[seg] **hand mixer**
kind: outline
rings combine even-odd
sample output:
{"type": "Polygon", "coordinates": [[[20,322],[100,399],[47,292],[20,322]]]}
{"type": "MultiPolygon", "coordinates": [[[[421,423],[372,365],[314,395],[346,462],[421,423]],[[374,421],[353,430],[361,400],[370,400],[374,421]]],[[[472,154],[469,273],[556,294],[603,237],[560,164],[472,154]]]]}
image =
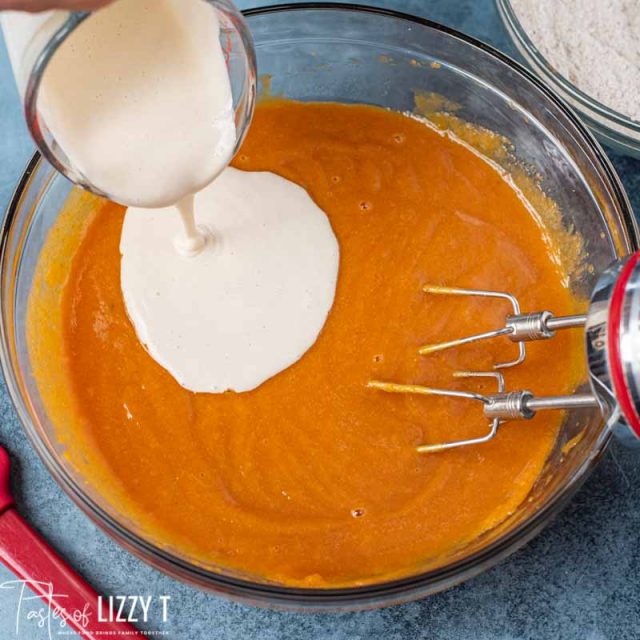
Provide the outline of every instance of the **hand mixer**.
{"type": "Polygon", "coordinates": [[[509,420],[530,419],[539,411],[598,407],[608,424],[621,439],[631,444],[640,444],[640,251],[613,263],[601,274],[591,295],[588,311],[585,315],[556,317],[549,311],[522,313],[517,298],[505,292],[426,285],[422,290],[431,295],[474,296],[507,300],[512,304],[513,313],[506,316],[504,326],[497,329],[450,341],[422,346],[418,352],[423,355],[478,341],[504,336],[518,346],[518,356],[513,360],[495,364],[492,372],[456,372],[455,377],[491,377],[497,380],[497,392],[485,394],[371,380],[367,387],[391,393],[408,393],[468,399],[483,403],[484,416],[490,420],[489,433],[480,437],[443,443],[421,445],[416,449],[421,453],[438,451],[487,442],[496,436],[499,426],[509,420]],[[505,390],[504,377],[500,370],[521,364],[526,358],[526,342],[553,338],[557,330],[584,327],[586,354],[591,392],[564,396],[537,396],[529,390],[505,390]]]}

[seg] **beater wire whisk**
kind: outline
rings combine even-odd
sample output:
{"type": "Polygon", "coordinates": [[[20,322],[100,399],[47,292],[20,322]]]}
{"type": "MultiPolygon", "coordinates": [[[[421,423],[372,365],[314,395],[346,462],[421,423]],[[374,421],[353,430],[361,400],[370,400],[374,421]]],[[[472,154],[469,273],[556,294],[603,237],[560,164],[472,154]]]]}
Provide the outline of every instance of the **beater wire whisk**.
{"type": "Polygon", "coordinates": [[[421,453],[435,452],[488,442],[496,436],[499,426],[506,421],[531,418],[540,410],[598,408],[610,427],[624,440],[632,444],[640,442],[640,251],[614,263],[602,273],[592,293],[588,313],[583,315],[556,316],[548,310],[522,314],[517,298],[508,292],[429,285],[422,287],[425,293],[433,295],[473,296],[506,300],[511,304],[513,313],[506,316],[503,327],[457,339],[425,345],[417,350],[421,356],[467,344],[503,336],[518,345],[518,356],[512,360],[496,363],[492,372],[465,371],[453,374],[459,378],[493,377],[497,382],[497,392],[487,394],[376,380],[367,382],[368,388],[389,393],[447,397],[482,402],[484,415],[489,421],[489,430],[484,436],[448,442],[418,445],[417,451],[421,453]],[[581,327],[585,329],[585,347],[591,392],[556,396],[537,396],[529,390],[506,391],[503,374],[499,370],[521,365],[526,359],[525,342],[550,339],[559,330],[581,327]]]}
{"type": "MultiPolygon", "coordinates": [[[[461,398],[480,401],[486,406],[491,402],[490,396],[472,392],[439,389],[416,385],[407,385],[374,381],[370,381],[367,386],[376,389],[390,393],[411,393],[423,395],[431,395],[461,398]]],[[[429,445],[421,445],[416,448],[418,452],[423,453],[440,451],[466,445],[478,444],[488,441],[494,437],[502,420],[496,417],[491,422],[489,431],[486,435],[474,438],[446,443],[429,445]]],[[[479,377],[491,377],[497,380],[498,393],[504,393],[504,375],[499,372],[464,372],[454,372],[454,377],[462,378],[479,377]]]]}
{"type": "Polygon", "coordinates": [[[526,357],[526,351],[525,342],[552,338],[557,330],[584,326],[586,319],[586,315],[575,315],[559,317],[554,316],[550,311],[545,311],[521,314],[520,305],[516,297],[509,293],[482,289],[468,289],[430,285],[425,285],[422,290],[426,293],[437,295],[472,296],[502,299],[510,301],[514,314],[506,315],[504,327],[493,330],[449,341],[425,345],[419,348],[419,354],[425,355],[455,347],[501,336],[505,336],[510,340],[518,345],[519,353],[516,359],[495,364],[494,369],[508,368],[523,363],[526,357]]]}
{"type": "Polygon", "coordinates": [[[598,407],[598,402],[593,394],[577,394],[569,396],[534,396],[531,392],[523,390],[513,391],[505,391],[504,375],[498,371],[484,372],[461,371],[453,374],[455,378],[494,377],[498,383],[498,393],[484,395],[479,393],[435,388],[412,384],[402,384],[372,380],[368,382],[367,387],[390,393],[414,394],[458,398],[478,401],[483,404],[483,414],[490,420],[489,431],[484,436],[436,444],[422,444],[417,447],[418,453],[431,453],[459,447],[487,442],[496,436],[499,426],[506,421],[516,419],[531,419],[539,410],[598,407]]]}

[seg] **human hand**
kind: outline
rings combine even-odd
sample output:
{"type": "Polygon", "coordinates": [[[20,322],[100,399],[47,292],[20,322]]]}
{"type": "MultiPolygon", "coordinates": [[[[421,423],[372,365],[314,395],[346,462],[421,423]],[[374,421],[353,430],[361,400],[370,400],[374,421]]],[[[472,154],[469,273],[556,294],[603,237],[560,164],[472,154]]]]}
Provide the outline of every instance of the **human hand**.
{"type": "Polygon", "coordinates": [[[110,0],[0,0],[0,10],[15,10],[33,12],[55,9],[61,9],[73,11],[91,11],[99,8],[109,3],[110,0]]]}

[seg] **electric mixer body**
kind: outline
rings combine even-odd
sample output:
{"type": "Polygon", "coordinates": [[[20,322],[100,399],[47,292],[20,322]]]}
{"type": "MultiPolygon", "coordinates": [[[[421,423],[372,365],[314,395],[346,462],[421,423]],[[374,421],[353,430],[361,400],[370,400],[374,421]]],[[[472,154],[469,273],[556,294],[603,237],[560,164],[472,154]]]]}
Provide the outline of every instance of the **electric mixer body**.
{"type": "Polygon", "coordinates": [[[614,263],[602,273],[593,291],[585,325],[585,345],[591,388],[598,401],[600,409],[608,424],[622,441],[632,446],[640,446],[640,252],[614,263]]]}

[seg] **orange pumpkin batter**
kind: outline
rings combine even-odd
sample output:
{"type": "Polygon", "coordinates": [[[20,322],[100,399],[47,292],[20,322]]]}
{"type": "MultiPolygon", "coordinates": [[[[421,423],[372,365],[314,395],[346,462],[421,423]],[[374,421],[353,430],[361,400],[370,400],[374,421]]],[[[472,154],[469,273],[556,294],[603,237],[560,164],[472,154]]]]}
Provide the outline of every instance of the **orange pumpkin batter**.
{"type": "MultiPolygon", "coordinates": [[[[490,165],[467,148],[412,118],[372,107],[275,101],[259,105],[251,131],[234,165],[240,169],[273,171],[304,186],[328,215],[341,247],[340,273],[334,307],[315,346],[296,364],[250,393],[214,395],[187,392],[141,347],[124,309],[119,280],[119,242],[124,209],[95,200],[70,262],[41,260],[40,272],[64,282],[47,312],[52,319],[58,304],[61,330],[43,331],[42,289],[35,287],[30,306],[32,356],[39,359],[38,379],[42,389],[61,378],[69,395],[59,436],[77,467],[143,535],[206,566],[287,584],[322,586],[352,585],[412,573],[435,564],[500,522],[526,498],[553,446],[561,415],[556,412],[501,427],[498,437],[488,444],[437,454],[417,454],[415,445],[478,435],[488,429],[479,407],[466,401],[391,395],[364,388],[370,378],[489,390],[489,382],[451,380],[452,370],[488,368],[493,360],[513,353],[514,345],[500,342],[419,357],[419,345],[499,325],[507,309],[487,301],[429,297],[420,290],[427,283],[512,290],[526,309],[548,308],[557,313],[573,313],[579,305],[566,287],[558,251],[510,185],[490,165]]],[[[551,343],[532,344],[526,365],[507,373],[509,388],[529,388],[541,394],[570,392],[580,376],[581,337],[564,331],[551,343]]],[[[59,228],[48,242],[61,242],[59,228]]]]}

